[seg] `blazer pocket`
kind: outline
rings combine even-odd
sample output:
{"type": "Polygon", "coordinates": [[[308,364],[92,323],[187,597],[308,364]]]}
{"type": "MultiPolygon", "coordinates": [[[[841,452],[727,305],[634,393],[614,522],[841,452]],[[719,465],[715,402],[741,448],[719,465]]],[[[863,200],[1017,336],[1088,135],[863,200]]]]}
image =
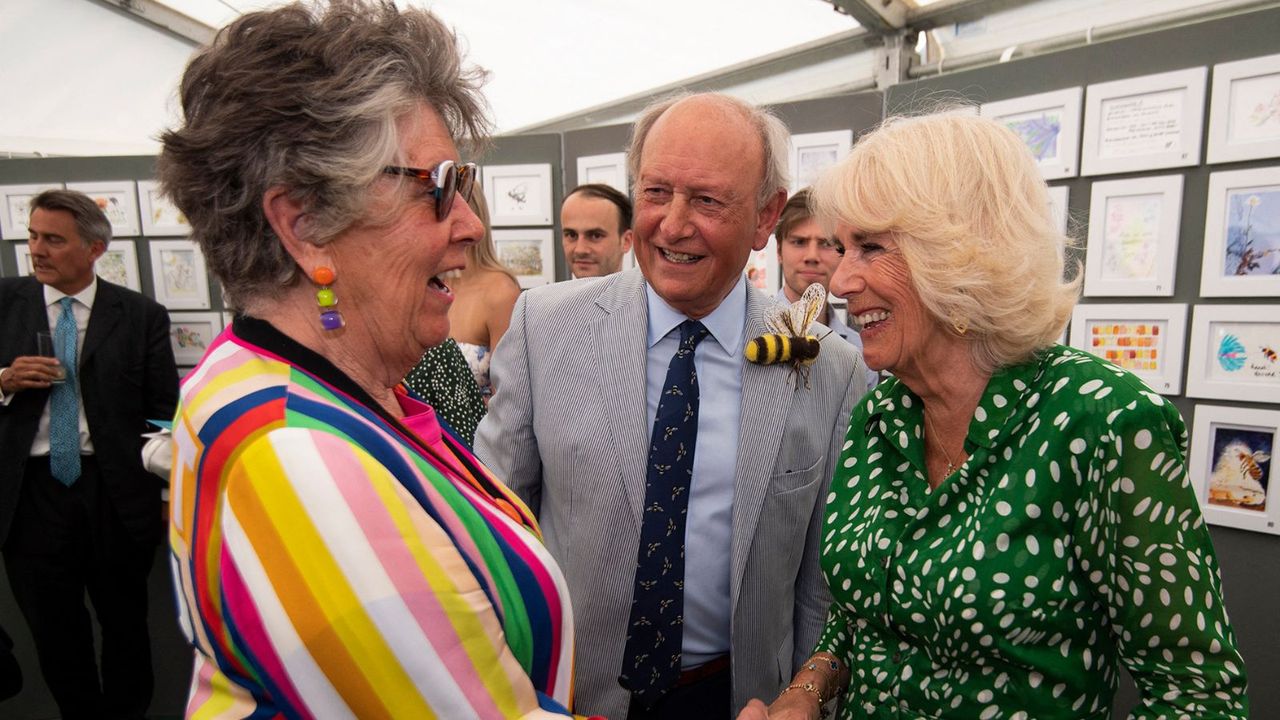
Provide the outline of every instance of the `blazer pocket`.
{"type": "Polygon", "coordinates": [[[781,495],[801,491],[809,487],[819,480],[819,475],[822,471],[823,457],[820,457],[807,467],[797,470],[789,470],[772,475],[770,482],[770,494],[775,495],[781,495]]]}

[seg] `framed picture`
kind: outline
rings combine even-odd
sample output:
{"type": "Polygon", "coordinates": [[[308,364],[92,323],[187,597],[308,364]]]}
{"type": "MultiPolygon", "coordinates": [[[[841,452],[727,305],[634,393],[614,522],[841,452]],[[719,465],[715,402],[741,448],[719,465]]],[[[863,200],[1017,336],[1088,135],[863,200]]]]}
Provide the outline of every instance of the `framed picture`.
{"type": "Polygon", "coordinates": [[[1189,366],[1186,395],[1194,397],[1260,402],[1280,403],[1280,305],[1197,305],[1193,313],[1189,366]]]}
{"type": "Polygon", "coordinates": [[[1178,303],[1162,304],[1082,304],[1075,307],[1070,325],[1070,345],[1093,354],[1137,375],[1159,393],[1173,395],[1181,393],[1187,305],[1178,303]]]}
{"type": "Polygon", "coordinates": [[[171,309],[207,309],[211,308],[206,265],[198,246],[191,240],[151,240],[149,246],[152,278],[156,301],[171,309]]]}
{"type": "Polygon", "coordinates": [[[496,252],[501,262],[516,275],[521,287],[525,288],[552,283],[555,279],[554,268],[554,234],[552,229],[496,230],[492,232],[496,252]]]}
{"type": "Polygon", "coordinates": [[[132,181],[114,181],[106,182],[70,183],[66,185],[67,189],[80,191],[86,194],[103,210],[111,224],[113,237],[138,237],[141,233],[139,218],[136,183],[132,181]]]}
{"type": "Polygon", "coordinates": [[[29,245],[26,243],[14,243],[14,250],[17,276],[28,276],[34,274],[34,268],[32,262],[29,245]]]}
{"type": "Polygon", "coordinates": [[[1254,160],[1280,156],[1280,54],[1214,65],[1208,139],[1207,162],[1214,163],[1254,160]]]}
{"type": "Polygon", "coordinates": [[[1179,230],[1183,178],[1180,174],[1093,183],[1086,250],[1084,294],[1090,296],[1171,296],[1174,291],[1174,277],[1179,230]]]}
{"type": "Polygon", "coordinates": [[[1245,170],[1211,173],[1209,183],[1200,292],[1202,296],[1280,296],[1280,166],[1245,170]]]}
{"type": "Polygon", "coordinates": [[[483,168],[483,186],[491,217],[493,227],[508,226],[552,225],[552,205],[551,164],[530,164],[526,165],[490,165],[483,168]]]}
{"type": "Polygon", "coordinates": [[[1048,192],[1050,204],[1050,212],[1053,219],[1055,229],[1062,235],[1066,235],[1068,230],[1069,208],[1069,187],[1065,186],[1048,186],[1048,192]]]}
{"type": "Polygon", "coordinates": [[[824,170],[836,164],[847,155],[852,145],[852,130],[845,130],[791,135],[790,156],[791,194],[812,185],[824,170]]]}
{"type": "Polygon", "coordinates": [[[5,240],[28,240],[28,228],[29,206],[31,199],[44,190],[63,188],[62,183],[45,183],[47,184],[0,185],[0,236],[5,240]]]}
{"type": "Polygon", "coordinates": [[[142,292],[135,241],[126,239],[113,239],[102,256],[95,262],[95,272],[101,278],[109,282],[129,288],[138,292],[142,292]]]}
{"type": "Polygon", "coordinates": [[[1200,67],[1092,85],[1087,87],[1081,166],[1081,175],[1098,175],[1197,165],[1199,161],[1207,68],[1200,67]]]}
{"type": "Polygon", "coordinates": [[[188,235],[191,230],[190,224],[183,213],[165,196],[161,193],[157,181],[139,181],[137,185],[140,205],[142,234],[146,236],[170,237],[188,235]]]}
{"type": "Polygon", "coordinates": [[[577,177],[579,185],[591,183],[605,184],[614,188],[625,195],[629,193],[626,164],[625,153],[621,152],[590,156],[582,156],[577,159],[577,177]]]}
{"type": "Polygon", "coordinates": [[[750,284],[772,297],[781,287],[781,275],[776,237],[770,234],[766,247],[759,251],[752,251],[745,267],[744,271],[750,284]]]}
{"type": "Polygon", "coordinates": [[[186,313],[176,312],[170,314],[170,340],[177,366],[193,366],[198,363],[213,341],[223,328],[222,314],[215,312],[198,312],[186,313]]]}
{"type": "Polygon", "coordinates": [[[1078,174],[1082,88],[1077,87],[983,104],[980,108],[980,114],[1005,125],[1015,132],[1029,148],[1046,179],[1074,177],[1078,174]]]}
{"type": "Polygon", "coordinates": [[[1206,520],[1214,524],[1273,534],[1280,534],[1280,500],[1273,457],[1280,438],[1280,411],[1207,405],[1197,405],[1195,410],[1189,461],[1189,473],[1206,520]]]}

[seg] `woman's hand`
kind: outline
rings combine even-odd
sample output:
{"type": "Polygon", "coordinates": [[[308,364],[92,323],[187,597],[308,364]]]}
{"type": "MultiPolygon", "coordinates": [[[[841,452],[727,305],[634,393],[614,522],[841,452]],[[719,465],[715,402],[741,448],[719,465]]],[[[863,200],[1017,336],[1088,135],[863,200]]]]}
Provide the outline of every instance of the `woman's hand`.
{"type": "Polygon", "coordinates": [[[788,693],[781,696],[771,705],[766,707],[763,702],[757,699],[751,700],[741,711],[736,720],[817,720],[820,716],[820,710],[812,696],[802,697],[807,694],[788,693]]]}

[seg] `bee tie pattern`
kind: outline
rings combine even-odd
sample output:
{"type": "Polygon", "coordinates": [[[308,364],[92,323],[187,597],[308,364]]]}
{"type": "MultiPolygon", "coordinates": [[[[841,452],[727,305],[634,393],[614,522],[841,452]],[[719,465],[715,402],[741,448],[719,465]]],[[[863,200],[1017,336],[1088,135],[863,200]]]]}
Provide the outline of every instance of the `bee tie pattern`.
{"type": "Polygon", "coordinates": [[[710,333],[700,322],[687,320],[680,324],[681,342],[670,363],[655,417],[648,460],[645,502],[632,603],[622,670],[618,681],[642,704],[651,708],[674,685],[680,674],[682,656],[685,525],[696,443],[699,394],[694,358],[695,347],[710,333]]]}
{"type": "Polygon", "coordinates": [[[74,300],[70,297],[65,297],[60,300],[62,311],[54,329],[54,340],[57,355],[65,371],[65,381],[52,386],[50,398],[50,473],[65,486],[70,486],[78,480],[81,472],[79,433],[79,406],[76,389],[77,375],[77,327],[72,308],[74,300]]]}

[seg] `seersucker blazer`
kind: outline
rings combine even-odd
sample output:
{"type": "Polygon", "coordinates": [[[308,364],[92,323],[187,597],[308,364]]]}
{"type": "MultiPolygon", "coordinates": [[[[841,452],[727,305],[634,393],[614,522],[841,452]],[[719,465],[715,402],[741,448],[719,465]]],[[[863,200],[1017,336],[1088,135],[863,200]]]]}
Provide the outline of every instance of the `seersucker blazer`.
{"type": "MultiPolygon", "coordinates": [[[[490,374],[496,391],[475,438],[477,455],[538,514],[547,545],[567,576],[576,624],[576,712],[626,718],[630,694],[617,683],[625,644],[645,490],[648,438],[646,387],[647,303],[643,275],[637,270],[540,287],[524,293],[514,308],[511,326],[494,353],[490,374]]],[[[740,426],[735,471],[730,554],[731,639],[734,715],[752,696],[771,700],[814,648],[831,600],[819,567],[819,529],[828,487],[855,402],[865,391],[865,366],[857,350],[836,336],[828,336],[805,386],[786,365],[762,366],[744,362],[740,426]]],[[[746,339],[765,333],[764,317],[777,302],[753,288],[748,288],[746,339]]],[[[697,527],[690,527],[689,542],[696,541],[697,527]]]]}

